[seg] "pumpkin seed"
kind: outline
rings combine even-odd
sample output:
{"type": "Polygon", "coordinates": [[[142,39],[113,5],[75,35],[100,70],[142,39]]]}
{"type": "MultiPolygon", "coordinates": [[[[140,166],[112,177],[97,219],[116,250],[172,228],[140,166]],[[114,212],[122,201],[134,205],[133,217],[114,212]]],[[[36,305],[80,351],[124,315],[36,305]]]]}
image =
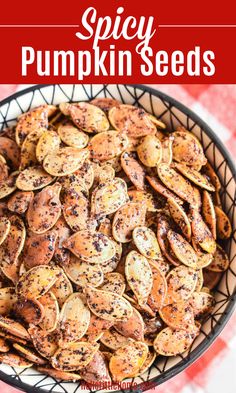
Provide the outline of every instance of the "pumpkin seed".
{"type": "Polygon", "coordinates": [[[93,286],[96,287],[102,284],[103,280],[103,272],[99,264],[96,264],[88,263],[80,259],[73,255],[72,255],[70,259],[70,261],[68,265],[64,265],[64,269],[66,273],[66,274],[72,282],[82,287],[86,287],[88,284],[93,286]]]}
{"type": "Polygon", "coordinates": [[[150,261],[151,271],[152,269],[153,283],[152,288],[148,298],[148,304],[153,311],[155,312],[159,311],[162,306],[163,306],[164,302],[167,292],[167,284],[166,279],[162,272],[157,268],[158,267],[151,262],[150,261]]]}
{"type": "Polygon", "coordinates": [[[86,332],[88,328],[90,321],[90,312],[87,306],[79,293],[72,293],[67,299],[62,307],[59,319],[59,337],[58,344],[61,348],[65,348],[69,344],[73,343],[79,340],[86,332]]]}
{"type": "Polygon", "coordinates": [[[159,310],[159,314],[162,319],[166,324],[168,326],[174,329],[182,329],[187,331],[192,330],[192,326],[194,325],[194,314],[193,309],[191,305],[191,302],[187,303],[188,302],[178,301],[180,302],[173,303],[165,306],[159,310]]]}
{"type": "Polygon", "coordinates": [[[99,351],[97,351],[94,356],[92,360],[90,362],[80,373],[82,378],[88,383],[95,383],[99,381],[103,381],[103,383],[111,383],[111,380],[105,357],[103,353],[99,351]]]}
{"type": "Polygon", "coordinates": [[[153,283],[153,277],[151,268],[147,259],[142,255],[135,251],[131,251],[126,257],[125,268],[125,273],[127,281],[130,287],[134,293],[137,299],[140,304],[146,303],[151,291],[153,283]]]}
{"type": "Polygon", "coordinates": [[[51,186],[48,186],[36,194],[33,199],[30,203],[26,216],[29,228],[33,232],[39,234],[45,233],[53,227],[57,221],[61,213],[61,203],[59,198],[61,189],[61,185],[59,183],[55,183],[51,186]]]}
{"type": "Polygon", "coordinates": [[[89,151],[85,149],[78,149],[71,147],[63,147],[56,151],[51,153],[47,154],[43,161],[43,167],[46,172],[53,176],[63,176],[70,175],[81,167],[87,157],[88,159],[89,151]]]}
{"type": "Polygon", "coordinates": [[[196,136],[186,130],[183,127],[172,134],[174,138],[173,145],[172,144],[173,157],[175,161],[183,163],[187,165],[194,166],[194,167],[199,166],[205,165],[207,161],[204,154],[202,146],[196,136]]]}
{"type": "Polygon", "coordinates": [[[158,165],[157,169],[160,180],[165,184],[167,188],[174,192],[181,198],[190,204],[191,206],[196,207],[196,198],[195,194],[194,189],[188,180],[186,179],[176,171],[172,168],[166,164],[163,163],[158,165]],[[175,186],[178,184],[178,187],[175,186]]]}
{"type": "Polygon", "coordinates": [[[42,296],[48,291],[58,278],[59,270],[53,267],[41,265],[32,268],[21,276],[16,286],[16,292],[20,295],[28,299],[37,299],[42,296]]]}
{"type": "Polygon", "coordinates": [[[162,145],[158,138],[154,135],[148,135],[143,138],[143,140],[141,143],[137,148],[137,153],[140,160],[145,166],[150,167],[154,167],[158,164],[159,164],[162,159],[162,145]]]}
{"type": "Polygon", "coordinates": [[[210,194],[208,191],[204,190],[203,192],[202,199],[202,211],[203,217],[206,223],[211,231],[212,235],[215,240],[217,236],[216,231],[216,214],[214,206],[211,195],[210,194]]]}
{"type": "MultiPolygon", "coordinates": [[[[54,178],[44,171],[41,167],[37,166],[33,167],[31,167],[27,168],[19,174],[16,180],[16,187],[21,190],[24,191],[32,191],[40,189],[45,187],[49,185],[54,179],[54,178]]],[[[16,189],[14,188],[13,192],[16,189]]]]}
{"type": "Polygon", "coordinates": [[[232,232],[232,227],[229,219],[225,213],[219,206],[215,206],[216,222],[217,234],[220,239],[227,239],[231,236],[232,232]]]}
{"type": "Polygon", "coordinates": [[[82,230],[84,231],[79,231],[74,234],[66,240],[64,241],[63,246],[67,248],[74,254],[79,258],[80,258],[86,262],[93,263],[102,263],[107,261],[113,257],[115,253],[115,249],[114,242],[106,236],[100,232],[91,232],[87,230],[82,230]]]}
{"type": "Polygon", "coordinates": [[[43,128],[39,128],[35,130],[30,132],[25,138],[21,148],[20,171],[21,170],[23,170],[28,167],[33,166],[37,164],[36,149],[36,147],[41,136],[45,131],[45,129],[43,128]]]}
{"type": "Polygon", "coordinates": [[[197,261],[198,259],[196,254],[194,250],[190,244],[179,234],[170,229],[167,234],[167,237],[171,248],[177,258],[185,265],[196,269],[197,267],[197,261]]]}
{"type": "Polygon", "coordinates": [[[40,327],[44,330],[48,332],[51,332],[56,329],[59,317],[59,308],[57,300],[54,294],[50,291],[49,291],[39,298],[38,300],[42,305],[44,309],[44,314],[43,318],[39,324],[40,327]]]}
{"type": "Polygon", "coordinates": [[[189,240],[191,239],[191,225],[189,219],[182,206],[177,203],[173,198],[168,198],[167,203],[168,201],[168,206],[172,217],[176,224],[178,225],[185,237],[189,240]]]}
{"type": "Polygon", "coordinates": [[[134,152],[130,152],[126,151],[121,155],[121,165],[124,171],[130,180],[138,190],[144,190],[145,186],[145,171],[143,166],[136,160],[136,156],[134,152]]]}
{"type": "Polygon", "coordinates": [[[60,348],[56,351],[51,360],[52,366],[56,369],[64,371],[73,371],[82,369],[91,362],[92,359],[99,348],[99,344],[93,344],[86,342],[80,342],[71,344],[68,348],[60,348]]]}
{"type": "Polygon", "coordinates": [[[102,132],[92,137],[90,141],[88,146],[90,153],[91,158],[96,160],[103,161],[109,160],[115,157],[120,155],[127,147],[129,142],[127,136],[116,131],[111,130],[109,131],[102,132]]]}
{"type": "Polygon", "coordinates": [[[140,313],[133,306],[133,312],[131,316],[131,317],[126,320],[115,323],[114,328],[122,335],[127,338],[130,338],[139,341],[143,341],[144,339],[144,331],[145,327],[143,319],[140,313]]]}
{"type": "Polygon", "coordinates": [[[159,245],[156,237],[155,234],[150,228],[138,226],[133,231],[133,240],[139,252],[147,258],[154,259],[161,259],[161,253],[159,245]]]}
{"type": "Polygon", "coordinates": [[[129,136],[137,138],[151,134],[155,134],[156,128],[152,121],[150,120],[150,116],[143,109],[130,105],[125,105],[121,104],[110,109],[108,116],[111,123],[113,127],[117,130],[121,132],[127,133],[129,136]]]}
{"type": "Polygon", "coordinates": [[[24,327],[24,326],[10,318],[4,317],[1,314],[0,317],[0,328],[4,329],[6,332],[23,339],[28,340],[26,341],[30,340],[30,337],[27,331],[24,327]]]}
{"type": "Polygon", "coordinates": [[[131,306],[129,302],[119,295],[114,293],[93,288],[89,286],[85,288],[85,291],[87,299],[87,303],[92,313],[93,313],[99,317],[109,321],[117,321],[115,322],[121,321],[127,319],[131,316],[133,311],[131,306]]]}
{"type": "Polygon", "coordinates": [[[127,188],[126,184],[123,179],[117,178],[110,181],[109,184],[100,183],[97,188],[93,191],[91,199],[91,212],[97,217],[102,217],[111,214],[115,212],[129,200],[127,193],[127,188]]]}
{"type": "Polygon", "coordinates": [[[199,244],[201,248],[205,251],[209,253],[214,253],[216,249],[216,244],[212,234],[210,230],[204,221],[202,217],[199,212],[195,209],[191,209],[190,212],[190,216],[192,231],[193,237],[197,244],[199,244]]]}
{"type": "Polygon", "coordinates": [[[89,216],[89,199],[85,196],[83,191],[81,191],[81,187],[76,184],[72,182],[69,188],[68,187],[64,193],[63,200],[63,214],[66,221],[70,228],[74,231],[78,231],[87,228],[89,216]]]}
{"type": "Polygon", "coordinates": [[[165,300],[165,304],[170,304],[176,302],[188,300],[191,296],[195,289],[197,283],[198,275],[197,271],[189,267],[181,265],[173,269],[169,273],[166,278],[167,282],[167,296],[165,300]]]}
{"type": "Polygon", "coordinates": [[[196,334],[179,329],[174,330],[168,326],[159,333],[154,341],[154,348],[157,354],[165,356],[175,356],[183,353],[188,350],[195,338],[196,334]]]}
{"type": "Polygon", "coordinates": [[[184,164],[180,163],[176,163],[175,166],[176,169],[191,181],[198,186],[205,189],[209,191],[215,191],[215,187],[210,183],[206,176],[203,175],[198,171],[184,164]]]}
{"type": "Polygon", "coordinates": [[[130,341],[128,345],[120,348],[114,353],[110,360],[109,365],[110,371],[112,375],[113,381],[118,382],[122,381],[123,379],[132,377],[139,373],[144,363],[147,358],[148,352],[148,346],[144,343],[140,341],[130,341]]]}
{"type": "Polygon", "coordinates": [[[72,120],[79,130],[85,131],[89,133],[92,133],[106,131],[109,129],[109,122],[104,112],[99,108],[93,105],[86,102],[79,102],[81,103],[71,104],[67,105],[67,110],[72,120]]]}
{"type": "Polygon", "coordinates": [[[26,239],[23,255],[24,263],[27,270],[35,266],[42,265],[48,265],[51,260],[54,254],[56,243],[57,233],[53,231],[49,231],[42,234],[33,234],[26,239]]]}
{"type": "Polygon", "coordinates": [[[166,215],[162,214],[164,215],[159,215],[157,219],[157,237],[160,248],[164,255],[168,260],[170,262],[175,266],[179,266],[180,262],[176,257],[171,248],[168,240],[167,235],[169,231],[172,227],[172,224],[170,218],[166,215]]]}
{"type": "Polygon", "coordinates": [[[51,359],[58,347],[57,342],[57,331],[52,332],[48,332],[43,330],[39,327],[35,326],[33,324],[29,327],[28,331],[31,337],[34,346],[38,353],[42,356],[47,359],[51,359]]]}
{"type": "Polygon", "coordinates": [[[114,239],[119,242],[124,243],[131,241],[132,237],[132,232],[135,227],[145,225],[146,206],[140,203],[130,202],[121,207],[115,214],[113,221],[112,227],[112,231],[114,239]]]}
{"type": "Polygon", "coordinates": [[[213,259],[211,263],[207,266],[207,269],[214,272],[223,272],[227,270],[229,266],[229,259],[227,254],[223,249],[223,248],[218,245],[217,245],[215,253],[213,255],[213,259]]]}
{"type": "Polygon", "coordinates": [[[9,352],[10,348],[10,347],[4,338],[0,337],[0,353],[5,353],[9,352]]]}
{"type": "Polygon", "coordinates": [[[201,292],[194,292],[189,300],[189,302],[193,310],[194,314],[195,317],[199,317],[210,313],[214,307],[215,303],[215,300],[213,296],[205,292],[199,291],[201,292]]]}
{"type": "Polygon", "coordinates": [[[45,130],[41,135],[38,140],[38,141],[35,154],[37,159],[39,163],[42,163],[47,155],[50,154],[54,153],[59,149],[61,141],[59,136],[56,131],[51,131],[45,130]]]}
{"type": "Polygon", "coordinates": [[[74,148],[81,149],[86,147],[89,141],[89,136],[82,131],[79,131],[72,123],[68,122],[67,123],[59,125],[58,130],[57,130],[59,135],[61,139],[66,145],[74,148]]]}

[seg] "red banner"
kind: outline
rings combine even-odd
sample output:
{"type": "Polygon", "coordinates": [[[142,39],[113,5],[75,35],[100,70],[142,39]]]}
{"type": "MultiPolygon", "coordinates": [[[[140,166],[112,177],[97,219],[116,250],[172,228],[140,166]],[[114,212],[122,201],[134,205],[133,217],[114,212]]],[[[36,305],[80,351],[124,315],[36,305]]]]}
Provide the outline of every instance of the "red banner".
{"type": "Polygon", "coordinates": [[[24,1],[24,8],[20,2],[8,4],[4,2],[0,18],[0,44],[2,56],[0,67],[0,83],[153,83],[236,83],[236,56],[235,52],[236,32],[236,19],[233,1],[224,2],[222,10],[214,1],[206,2],[199,0],[195,3],[187,1],[154,2],[118,1],[75,1],[55,3],[43,1],[36,3],[24,1]]]}

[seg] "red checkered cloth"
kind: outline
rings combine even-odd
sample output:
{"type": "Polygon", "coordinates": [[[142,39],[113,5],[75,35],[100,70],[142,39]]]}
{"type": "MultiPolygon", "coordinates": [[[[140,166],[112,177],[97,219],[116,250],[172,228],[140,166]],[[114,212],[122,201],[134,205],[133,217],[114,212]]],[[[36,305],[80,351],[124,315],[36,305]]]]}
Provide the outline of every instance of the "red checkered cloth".
{"type": "MultiPolygon", "coordinates": [[[[207,351],[194,364],[184,371],[170,380],[150,391],[148,393],[154,392],[155,390],[159,393],[223,393],[236,393],[236,374],[235,370],[236,360],[236,312],[231,319],[221,334],[207,351]]],[[[207,122],[218,135],[231,153],[233,157],[236,155],[236,123],[235,119],[236,97],[236,85],[151,85],[151,87],[156,88],[177,99],[191,109],[207,122]]],[[[17,91],[27,86],[23,85],[0,85],[0,100],[17,91]]],[[[20,393],[19,391],[9,386],[0,381],[0,393],[20,393]]]]}

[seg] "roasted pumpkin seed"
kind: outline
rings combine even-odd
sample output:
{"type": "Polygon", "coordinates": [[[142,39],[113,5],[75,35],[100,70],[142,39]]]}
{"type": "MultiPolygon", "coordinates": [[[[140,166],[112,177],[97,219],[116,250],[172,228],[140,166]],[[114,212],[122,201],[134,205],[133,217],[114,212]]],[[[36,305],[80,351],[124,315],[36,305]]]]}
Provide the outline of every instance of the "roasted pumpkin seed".
{"type": "Polygon", "coordinates": [[[84,230],[83,231],[79,231],[74,234],[66,240],[64,241],[63,245],[79,258],[80,258],[86,262],[93,263],[102,263],[107,261],[111,259],[114,255],[116,250],[115,249],[114,242],[106,236],[100,232],[92,232],[84,230]]]}
{"type": "Polygon", "coordinates": [[[138,226],[133,231],[133,240],[137,248],[142,255],[149,259],[160,259],[162,258],[160,248],[155,234],[150,228],[138,226]]]}
{"type": "Polygon", "coordinates": [[[89,143],[88,148],[89,149],[91,158],[96,160],[103,161],[109,160],[115,157],[120,155],[127,147],[129,142],[128,137],[124,134],[122,134],[117,131],[109,130],[111,131],[105,131],[93,136],[89,143]]]}
{"type": "Polygon", "coordinates": [[[16,187],[21,190],[24,191],[32,191],[40,189],[50,184],[55,179],[51,176],[40,167],[38,166],[34,166],[36,167],[30,167],[25,169],[24,171],[20,172],[16,180],[16,187]]]}
{"type": "Polygon", "coordinates": [[[83,131],[79,131],[72,123],[68,122],[69,123],[62,124],[59,126],[57,131],[61,139],[66,145],[74,148],[81,149],[86,147],[89,141],[89,136],[85,133],[83,131]]]}
{"type": "Polygon", "coordinates": [[[71,344],[68,348],[59,348],[52,357],[51,361],[53,368],[64,371],[73,371],[82,369],[91,362],[92,359],[99,348],[99,344],[84,342],[79,342],[71,344]]]}
{"type": "Polygon", "coordinates": [[[87,157],[88,159],[89,151],[85,149],[78,149],[71,147],[63,147],[56,151],[57,152],[47,154],[43,161],[43,167],[46,172],[53,176],[63,176],[70,175],[81,167],[87,157]]]}
{"type": "Polygon", "coordinates": [[[110,122],[115,129],[121,132],[125,133],[129,136],[137,138],[140,137],[152,134],[155,134],[156,128],[149,116],[143,109],[130,105],[123,105],[121,104],[110,109],[108,114],[110,122]]]}
{"type": "Polygon", "coordinates": [[[61,310],[59,321],[59,337],[58,344],[61,348],[65,348],[69,344],[73,343],[79,340],[86,332],[88,328],[90,321],[90,313],[89,309],[85,303],[83,299],[79,293],[72,293],[66,300],[61,310]]]}
{"type": "Polygon", "coordinates": [[[188,350],[195,338],[196,334],[182,330],[178,329],[174,330],[168,326],[159,333],[154,341],[154,348],[157,354],[165,356],[175,356],[184,352],[188,350]]]}
{"type": "Polygon", "coordinates": [[[134,152],[130,152],[126,151],[121,155],[121,165],[124,171],[130,180],[138,190],[144,190],[145,186],[145,172],[144,168],[137,160],[134,152]]]}
{"type": "Polygon", "coordinates": [[[56,131],[51,131],[45,130],[42,134],[39,139],[36,148],[36,152],[35,150],[36,157],[39,163],[42,163],[45,157],[49,154],[55,153],[59,148],[60,146],[61,141],[59,136],[56,131]]]}
{"type": "Polygon", "coordinates": [[[139,145],[137,148],[137,153],[140,160],[145,166],[150,167],[154,167],[158,164],[159,164],[162,159],[162,145],[158,138],[154,135],[147,135],[139,145]]]}
{"type": "Polygon", "coordinates": [[[215,206],[216,220],[216,224],[217,234],[220,239],[228,239],[231,235],[232,231],[232,227],[229,219],[225,213],[219,206],[215,206]]]}
{"type": "Polygon", "coordinates": [[[130,287],[134,293],[137,299],[140,304],[146,303],[151,291],[153,283],[153,277],[151,268],[149,263],[147,259],[142,255],[135,251],[131,251],[126,257],[125,266],[125,273],[127,281],[130,287]]]}
{"type": "Polygon", "coordinates": [[[170,229],[167,234],[167,237],[171,248],[176,257],[185,265],[191,267],[195,269],[197,268],[197,261],[198,259],[196,254],[194,250],[190,244],[179,234],[170,229]]]}
{"type": "Polygon", "coordinates": [[[122,347],[117,350],[111,358],[109,363],[109,367],[112,377],[115,382],[119,382],[126,378],[134,377],[139,372],[147,358],[148,352],[148,346],[144,343],[140,341],[130,341],[129,344],[122,347]]]}
{"type": "Polygon", "coordinates": [[[130,202],[121,207],[115,214],[113,221],[112,227],[112,231],[114,239],[119,242],[124,243],[130,242],[132,239],[132,232],[135,227],[144,225],[145,223],[146,208],[145,204],[140,203],[130,202]]]}
{"type": "Polygon", "coordinates": [[[214,206],[211,195],[210,194],[208,191],[204,190],[203,192],[202,199],[202,214],[205,221],[211,231],[212,235],[215,240],[217,236],[216,231],[216,214],[214,206]]]}
{"type": "Polygon", "coordinates": [[[85,288],[85,291],[87,299],[87,303],[92,313],[93,313],[99,317],[109,321],[116,322],[124,320],[129,318],[132,314],[133,310],[129,302],[125,299],[117,294],[106,291],[103,291],[89,286],[85,288]]]}

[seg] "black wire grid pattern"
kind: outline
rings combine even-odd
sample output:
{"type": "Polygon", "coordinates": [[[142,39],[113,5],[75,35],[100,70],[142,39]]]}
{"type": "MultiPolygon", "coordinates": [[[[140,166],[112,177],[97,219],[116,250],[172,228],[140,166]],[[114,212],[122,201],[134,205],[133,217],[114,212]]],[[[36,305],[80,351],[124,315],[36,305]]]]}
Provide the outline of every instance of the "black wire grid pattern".
{"type": "MultiPolygon", "coordinates": [[[[0,130],[15,124],[17,116],[41,104],[57,104],[64,101],[81,101],[90,100],[96,97],[109,97],[117,99],[121,102],[140,106],[167,124],[170,130],[174,130],[177,126],[182,125],[196,134],[203,145],[205,153],[222,181],[221,195],[224,209],[231,219],[231,222],[235,221],[235,168],[232,161],[221,142],[208,126],[192,112],[171,98],[162,93],[147,87],[136,85],[41,85],[27,89],[8,98],[0,103],[0,130]]],[[[140,392],[160,384],[183,370],[201,355],[215,339],[223,328],[232,313],[236,299],[236,230],[234,226],[232,238],[225,244],[230,260],[230,267],[223,276],[216,290],[216,305],[214,310],[202,327],[200,335],[185,354],[170,358],[158,357],[152,367],[143,375],[131,380],[131,387],[127,389],[118,388],[124,393],[131,390],[140,392]]],[[[58,380],[38,372],[33,368],[23,370],[1,364],[0,369],[0,378],[6,382],[20,389],[33,393],[54,392],[75,393],[81,391],[80,381],[75,383],[58,380]]],[[[102,390],[94,390],[87,388],[89,392],[102,390]]]]}

